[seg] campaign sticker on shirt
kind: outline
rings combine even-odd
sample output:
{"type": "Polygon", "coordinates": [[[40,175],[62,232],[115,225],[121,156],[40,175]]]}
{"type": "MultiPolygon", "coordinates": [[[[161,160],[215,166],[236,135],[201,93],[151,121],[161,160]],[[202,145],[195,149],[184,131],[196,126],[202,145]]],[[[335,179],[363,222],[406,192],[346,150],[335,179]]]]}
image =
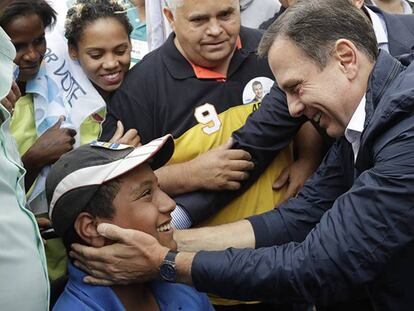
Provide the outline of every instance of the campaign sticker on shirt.
{"type": "Polygon", "coordinates": [[[262,100],[264,96],[270,92],[270,90],[274,83],[274,81],[267,77],[257,77],[250,80],[246,85],[243,92],[243,104],[261,103],[262,100]]]}
{"type": "Polygon", "coordinates": [[[112,150],[122,150],[127,149],[132,147],[129,145],[114,143],[106,142],[94,141],[90,143],[90,146],[98,148],[100,148],[112,150]]]}

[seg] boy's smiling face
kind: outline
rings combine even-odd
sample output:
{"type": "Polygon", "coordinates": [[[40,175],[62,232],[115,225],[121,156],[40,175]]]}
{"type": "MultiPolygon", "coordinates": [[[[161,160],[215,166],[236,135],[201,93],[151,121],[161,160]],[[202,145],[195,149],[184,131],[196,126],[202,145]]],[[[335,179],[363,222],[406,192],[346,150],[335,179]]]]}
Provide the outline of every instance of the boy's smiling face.
{"type": "Polygon", "coordinates": [[[123,228],[139,230],[147,233],[155,237],[162,245],[172,249],[176,249],[176,243],[173,239],[173,231],[170,224],[171,220],[171,213],[177,204],[164,192],[159,187],[158,180],[150,166],[145,163],[118,178],[120,184],[120,188],[113,201],[114,215],[112,219],[102,221],[114,224],[123,228]]]}

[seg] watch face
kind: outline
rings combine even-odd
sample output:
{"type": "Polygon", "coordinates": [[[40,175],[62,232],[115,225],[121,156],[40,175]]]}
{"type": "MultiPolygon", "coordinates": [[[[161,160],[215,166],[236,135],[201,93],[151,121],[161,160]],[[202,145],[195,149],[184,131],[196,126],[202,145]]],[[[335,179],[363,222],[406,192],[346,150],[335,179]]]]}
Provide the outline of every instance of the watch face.
{"type": "Polygon", "coordinates": [[[167,281],[174,281],[176,272],[175,267],[172,263],[163,263],[160,268],[160,273],[163,279],[167,281]]]}

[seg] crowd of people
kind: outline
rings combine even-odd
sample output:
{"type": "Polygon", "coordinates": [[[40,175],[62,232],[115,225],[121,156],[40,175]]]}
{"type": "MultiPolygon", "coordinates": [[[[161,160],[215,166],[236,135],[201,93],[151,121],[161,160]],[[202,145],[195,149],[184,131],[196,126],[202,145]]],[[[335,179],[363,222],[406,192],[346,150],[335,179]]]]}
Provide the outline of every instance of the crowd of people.
{"type": "Polygon", "coordinates": [[[413,310],[414,301],[412,280],[414,276],[414,214],[411,205],[414,192],[414,106],[414,18],[411,0],[148,0],[5,0],[0,3],[0,191],[2,202],[0,268],[3,278],[0,300],[1,310],[258,310],[321,311],[330,310],[413,310]]]}

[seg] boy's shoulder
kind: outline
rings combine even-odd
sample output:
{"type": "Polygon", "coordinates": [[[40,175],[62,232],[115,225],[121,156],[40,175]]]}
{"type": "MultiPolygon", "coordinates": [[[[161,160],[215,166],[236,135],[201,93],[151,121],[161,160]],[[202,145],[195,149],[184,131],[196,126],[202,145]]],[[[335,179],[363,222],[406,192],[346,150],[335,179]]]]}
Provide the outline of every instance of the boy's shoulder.
{"type": "Polygon", "coordinates": [[[183,284],[163,282],[164,281],[155,281],[151,283],[151,288],[161,310],[179,310],[188,311],[192,310],[197,311],[212,311],[214,310],[206,294],[199,292],[194,288],[183,284]]]}

